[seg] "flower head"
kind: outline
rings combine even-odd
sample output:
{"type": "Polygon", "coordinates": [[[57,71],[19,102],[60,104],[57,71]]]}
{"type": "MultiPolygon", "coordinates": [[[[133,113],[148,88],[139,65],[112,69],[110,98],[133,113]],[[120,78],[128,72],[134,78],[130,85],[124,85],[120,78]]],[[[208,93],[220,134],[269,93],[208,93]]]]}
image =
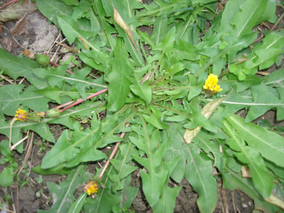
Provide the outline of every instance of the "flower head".
{"type": "Polygon", "coordinates": [[[15,120],[23,121],[24,122],[28,120],[29,118],[29,113],[26,111],[19,108],[18,107],[18,111],[16,111],[15,118],[15,120]]]}
{"type": "Polygon", "coordinates": [[[84,192],[85,192],[89,195],[97,193],[99,189],[98,183],[95,181],[89,181],[84,188],[84,192]]]}
{"type": "Polygon", "coordinates": [[[203,87],[203,89],[210,91],[213,93],[215,93],[223,90],[222,89],[221,87],[220,89],[220,85],[217,85],[218,81],[218,76],[213,74],[210,74],[207,78],[205,83],[203,87]]]}

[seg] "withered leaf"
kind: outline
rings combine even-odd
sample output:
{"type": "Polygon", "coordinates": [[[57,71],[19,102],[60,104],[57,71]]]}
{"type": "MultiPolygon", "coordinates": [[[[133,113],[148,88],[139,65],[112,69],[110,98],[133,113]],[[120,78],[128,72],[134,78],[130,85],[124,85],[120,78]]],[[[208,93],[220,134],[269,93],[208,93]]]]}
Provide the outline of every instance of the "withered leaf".
{"type": "MultiPolygon", "coordinates": [[[[215,100],[212,101],[207,104],[202,108],[201,113],[205,118],[209,119],[213,113],[221,103],[221,102],[227,98],[230,94],[222,98],[215,100]]],[[[190,130],[188,129],[187,128],[184,134],[184,138],[186,142],[187,143],[191,143],[192,139],[198,134],[201,129],[201,126],[199,126],[195,128],[190,130]]]]}
{"type": "Polygon", "coordinates": [[[26,18],[27,12],[21,19],[17,21],[17,22],[12,29],[9,30],[10,34],[13,36],[17,36],[23,34],[26,30],[26,25],[27,21],[26,18]]]}
{"type": "Polygon", "coordinates": [[[129,38],[135,47],[137,51],[138,53],[139,51],[133,37],[133,33],[129,26],[126,23],[120,15],[118,11],[113,7],[114,15],[113,13],[114,20],[126,33],[129,38]]]}
{"type": "Polygon", "coordinates": [[[11,20],[19,19],[23,17],[27,12],[30,13],[31,13],[37,10],[37,7],[35,3],[30,3],[30,1],[28,0],[23,0],[22,3],[18,2],[14,4],[10,7],[1,11],[0,14],[0,20],[1,22],[5,22],[11,20]]]}

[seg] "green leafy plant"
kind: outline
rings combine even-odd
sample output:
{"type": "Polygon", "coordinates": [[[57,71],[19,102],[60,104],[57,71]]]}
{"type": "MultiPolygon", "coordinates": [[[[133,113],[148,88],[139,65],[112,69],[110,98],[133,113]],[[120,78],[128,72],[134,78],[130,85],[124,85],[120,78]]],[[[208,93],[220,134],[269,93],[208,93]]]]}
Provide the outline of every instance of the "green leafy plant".
{"type": "Polygon", "coordinates": [[[9,163],[9,164],[0,174],[0,185],[4,187],[10,186],[13,182],[13,175],[14,171],[18,169],[18,164],[15,160],[13,156],[12,151],[10,151],[8,144],[10,143],[6,140],[3,140],[0,144],[0,151],[3,157],[0,160],[0,164],[5,164],[9,163]]]}
{"type": "MultiPolygon", "coordinates": [[[[263,77],[256,77],[257,72],[281,63],[284,51],[284,31],[263,31],[263,39],[258,44],[258,31],[253,28],[262,22],[275,20],[276,2],[267,0],[229,0],[222,11],[216,12],[217,0],[176,0],[168,1],[156,0],[148,5],[133,1],[119,1],[83,0],[79,1],[36,0],[39,10],[63,32],[69,44],[76,43],[79,58],[85,64],[81,67],[75,67],[72,72],[67,72],[68,62],[56,68],[44,67],[28,58],[14,56],[0,49],[0,69],[8,76],[14,79],[24,76],[30,84],[5,85],[0,88],[1,95],[0,132],[8,137],[12,144],[16,143],[28,129],[37,133],[44,139],[55,144],[43,159],[41,166],[32,170],[42,174],[69,174],[67,181],[57,185],[49,182],[48,187],[55,201],[50,210],[40,212],[120,212],[129,209],[139,189],[130,185],[131,174],[138,169],[141,175],[143,193],[154,212],[173,212],[176,197],[183,186],[168,187],[169,178],[179,184],[184,177],[199,195],[197,201],[200,212],[213,212],[218,199],[216,178],[212,174],[213,166],[219,171],[225,188],[242,190],[255,200],[255,209],[273,213],[284,206],[276,190],[283,192],[284,140],[282,136],[251,122],[271,109],[275,110],[278,122],[284,119],[283,82],[283,68],[263,77]],[[108,159],[102,148],[113,146],[114,150],[104,168],[97,170],[97,178],[103,183],[94,199],[84,192],[76,201],[73,195],[77,186],[94,177],[85,171],[85,165],[92,162],[98,162],[108,159]],[[10,138],[10,120],[5,116],[13,116],[20,106],[30,115],[25,120],[17,115],[12,128],[13,133],[10,138]],[[56,142],[47,124],[59,124],[67,127],[56,142]],[[81,123],[76,120],[77,116],[90,118],[89,127],[83,130],[81,123]],[[55,114],[48,116],[48,103],[54,103],[59,105],[55,114]],[[242,109],[247,109],[247,116],[241,118],[233,114],[242,109]],[[242,167],[250,171],[251,177],[243,177],[241,173],[242,167]],[[96,115],[106,109],[106,117],[102,120],[96,115]],[[97,69],[101,75],[97,79],[90,73],[97,69]],[[152,35],[145,32],[142,27],[152,28],[152,35]],[[32,114],[38,119],[31,120],[32,114]],[[205,26],[210,22],[210,28],[205,26]]],[[[24,152],[20,144],[16,151],[24,152]]]]}

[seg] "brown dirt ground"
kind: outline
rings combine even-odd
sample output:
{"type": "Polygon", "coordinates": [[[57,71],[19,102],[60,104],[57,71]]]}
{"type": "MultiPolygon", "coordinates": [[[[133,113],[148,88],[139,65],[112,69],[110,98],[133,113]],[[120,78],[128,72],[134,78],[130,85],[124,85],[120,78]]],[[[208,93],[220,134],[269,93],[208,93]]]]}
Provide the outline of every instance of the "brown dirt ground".
{"type": "MultiPolygon", "coordinates": [[[[25,164],[25,167],[20,174],[19,181],[7,188],[0,187],[0,197],[2,198],[6,195],[10,195],[10,205],[14,204],[15,212],[26,213],[32,213],[37,212],[37,209],[49,209],[52,205],[52,199],[46,185],[47,182],[53,182],[59,184],[68,177],[66,176],[55,175],[41,176],[31,171],[32,168],[41,165],[42,158],[51,149],[52,145],[42,141],[40,137],[35,134],[34,137],[31,153],[25,164]],[[28,182],[21,187],[19,186],[26,181],[28,182]]],[[[17,55],[21,54],[24,48],[31,47],[37,52],[41,52],[42,53],[47,50],[55,40],[58,35],[61,41],[62,37],[53,25],[45,34],[50,34],[50,43],[46,43],[42,49],[32,45],[39,39],[37,36],[38,31],[47,23],[45,18],[37,11],[27,16],[23,31],[25,31],[20,35],[11,36],[9,32],[10,29],[15,26],[16,20],[6,22],[2,24],[2,31],[0,34],[0,43],[2,47],[13,54],[17,55]],[[35,19],[40,22],[34,22],[35,19]]],[[[179,184],[170,182],[168,186],[181,185],[183,186],[176,200],[176,204],[174,212],[181,213],[195,213],[199,212],[196,201],[198,194],[193,191],[191,186],[185,179],[179,184]]],[[[131,186],[132,185],[140,188],[139,192],[132,205],[131,209],[138,213],[152,212],[151,209],[144,196],[141,189],[141,180],[137,171],[132,174],[131,186]]],[[[275,122],[275,111],[270,111],[258,119],[266,119],[273,125],[282,125],[279,123],[275,122]]],[[[50,125],[50,129],[57,139],[59,137],[62,131],[60,126],[56,125],[50,125]]],[[[26,153],[20,154],[15,151],[14,156],[19,165],[22,165],[26,153]]],[[[88,169],[89,172],[95,173],[95,168],[99,165],[95,164],[89,164],[88,169]]],[[[46,53],[53,57],[57,47],[56,47],[45,53],[46,53]]],[[[65,55],[57,54],[54,60],[55,63],[65,55]]],[[[4,135],[0,135],[0,141],[7,139],[4,135]]],[[[278,8],[277,14],[282,14],[283,9],[278,8]]],[[[0,165],[0,172],[4,169],[5,165],[0,165]]],[[[220,206],[216,208],[216,212],[220,212],[220,206]]],[[[0,5],[9,1],[5,0],[6,1],[0,1],[0,5]]],[[[276,69],[275,66],[268,71],[270,72],[276,69]]],[[[109,153],[109,149],[104,151],[109,153]]],[[[27,142],[23,144],[26,146],[27,142]]]]}

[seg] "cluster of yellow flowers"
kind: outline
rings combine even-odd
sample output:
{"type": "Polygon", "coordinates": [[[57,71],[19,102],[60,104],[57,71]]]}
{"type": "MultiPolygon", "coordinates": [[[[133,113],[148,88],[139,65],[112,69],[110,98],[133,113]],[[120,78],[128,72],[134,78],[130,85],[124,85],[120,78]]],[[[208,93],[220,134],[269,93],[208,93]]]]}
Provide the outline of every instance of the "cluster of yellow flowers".
{"type": "Polygon", "coordinates": [[[220,85],[217,85],[218,81],[218,76],[213,74],[210,74],[207,78],[205,83],[203,87],[203,89],[210,91],[211,93],[215,93],[223,90],[222,89],[221,87],[220,89],[220,85]]]}
{"type": "Polygon", "coordinates": [[[28,120],[29,118],[29,113],[26,111],[19,108],[18,107],[18,111],[16,111],[15,117],[15,121],[19,120],[20,121],[24,122],[28,120]]]}
{"type": "Polygon", "coordinates": [[[98,192],[99,188],[98,184],[97,182],[92,180],[93,181],[89,181],[84,188],[84,191],[90,196],[92,194],[94,194],[98,192]]]}
{"type": "Polygon", "coordinates": [[[28,112],[19,108],[17,109],[15,116],[15,121],[20,120],[18,121],[27,122],[27,121],[34,122],[40,122],[41,118],[49,117],[54,118],[59,117],[60,115],[60,109],[54,108],[49,110],[45,112],[38,112],[40,113],[34,112],[28,112]]]}

